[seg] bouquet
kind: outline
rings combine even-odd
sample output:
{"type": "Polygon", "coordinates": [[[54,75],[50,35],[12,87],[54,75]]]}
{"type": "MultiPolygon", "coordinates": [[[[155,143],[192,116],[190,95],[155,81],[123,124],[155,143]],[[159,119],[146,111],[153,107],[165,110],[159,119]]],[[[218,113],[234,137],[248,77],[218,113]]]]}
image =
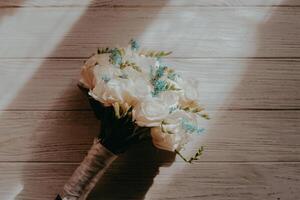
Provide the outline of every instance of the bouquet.
{"type": "MultiPolygon", "coordinates": [[[[98,49],[97,53],[91,56],[85,63],[81,70],[81,78],[79,84],[80,89],[85,93],[96,116],[101,122],[101,128],[99,136],[95,139],[93,144],[87,155],[64,187],[64,200],[70,200],[85,199],[110,163],[116,158],[118,154],[125,152],[130,146],[146,138],[151,138],[153,145],[157,148],[175,152],[185,161],[190,163],[198,158],[202,153],[203,147],[199,148],[193,157],[187,159],[180,152],[190,140],[192,136],[201,134],[204,130],[200,125],[202,120],[209,118],[197,101],[199,96],[197,88],[197,82],[185,79],[173,69],[162,62],[162,58],[171,54],[171,52],[159,51],[149,51],[141,49],[136,41],[132,40],[127,48],[108,48],[98,49]]],[[[61,199],[58,195],[57,199],[61,199]]]]}

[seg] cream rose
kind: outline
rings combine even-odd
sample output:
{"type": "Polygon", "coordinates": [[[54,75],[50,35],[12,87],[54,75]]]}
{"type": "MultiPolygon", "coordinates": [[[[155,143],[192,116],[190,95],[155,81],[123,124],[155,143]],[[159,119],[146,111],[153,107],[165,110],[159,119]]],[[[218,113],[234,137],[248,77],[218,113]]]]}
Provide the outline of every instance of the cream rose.
{"type": "Polygon", "coordinates": [[[134,84],[135,85],[131,88],[128,88],[128,92],[134,99],[133,105],[139,104],[137,103],[144,100],[142,99],[147,99],[151,98],[151,94],[152,88],[149,82],[142,78],[142,77],[138,77],[133,80],[134,84]]]}
{"type": "Polygon", "coordinates": [[[175,93],[171,92],[163,92],[157,97],[149,97],[151,98],[141,99],[141,100],[136,106],[133,110],[133,120],[140,126],[145,126],[149,127],[156,126],[160,126],[161,122],[170,114],[173,109],[177,107],[178,103],[178,97],[175,93]]]}
{"type": "Polygon", "coordinates": [[[162,121],[169,113],[169,109],[161,99],[155,98],[150,99],[150,98],[142,101],[133,109],[132,116],[135,123],[142,127],[147,126],[145,127],[159,126],[162,121]]]}
{"type": "Polygon", "coordinates": [[[153,145],[158,148],[161,149],[169,151],[176,151],[174,150],[180,151],[183,147],[190,139],[190,135],[186,134],[171,134],[164,132],[161,131],[163,130],[159,127],[154,127],[152,128],[151,129],[151,134],[153,145]]]}
{"type": "Polygon", "coordinates": [[[96,68],[99,68],[101,66],[107,66],[110,64],[109,61],[109,55],[111,54],[95,54],[87,60],[81,70],[81,76],[80,81],[86,88],[90,89],[94,88],[97,82],[98,75],[95,75],[94,69],[96,68]]]}
{"type": "Polygon", "coordinates": [[[151,128],[151,133],[153,144],[158,148],[170,151],[174,151],[175,150],[180,151],[184,146],[191,139],[191,135],[194,134],[200,133],[204,130],[199,126],[199,118],[200,118],[197,114],[186,112],[182,110],[179,110],[171,114],[166,117],[160,127],[155,127],[151,128]]]}
{"type": "Polygon", "coordinates": [[[188,80],[178,79],[177,84],[180,89],[181,87],[181,101],[187,101],[196,100],[196,102],[199,98],[199,89],[198,85],[199,85],[197,81],[195,80],[188,80]]]}
{"type": "Polygon", "coordinates": [[[133,80],[118,78],[120,79],[110,79],[108,76],[107,79],[99,81],[95,87],[95,88],[90,91],[90,95],[94,98],[102,103],[106,106],[110,106],[117,102],[117,103],[121,104],[128,103],[132,102],[133,100],[130,95],[128,95],[127,89],[132,87],[134,85],[132,81],[133,80]]]}
{"type": "Polygon", "coordinates": [[[135,79],[131,79],[124,77],[123,78],[101,72],[102,75],[104,75],[103,80],[99,80],[95,88],[90,91],[90,95],[102,103],[106,106],[110,106],[117,102],[121,105],[125,105],[126,107],[130,106],[134,106],[143,99],[149,98],[151,93],[151,89],[150,84],[140,77],[138,77],[135,79]],[[109,77],[114,76],[111,78],[109,77]]]}

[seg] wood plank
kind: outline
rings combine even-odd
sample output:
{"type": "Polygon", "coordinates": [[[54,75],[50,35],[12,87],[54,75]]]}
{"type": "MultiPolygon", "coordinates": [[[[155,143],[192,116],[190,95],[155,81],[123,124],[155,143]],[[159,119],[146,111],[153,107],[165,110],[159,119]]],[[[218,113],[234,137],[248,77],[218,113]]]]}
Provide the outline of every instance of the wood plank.
{"type": "MultiPolygon", "coordinates": [[[[300,161],[300,137],[299,133],[300,129],[300,111],[230,111],[216,112],[210,111],[212,119],[202,126],[206,129],[204,135],[195,138],[193,144],[189,147],[190,151],[183,152],[187,155],[195,152],[200,145],[205,145],[205,154],[202,156],[201,161],[300,161]]],[[[55,162],[60,161],[65,161],[72,162],[81,160],[91,144],[94,136],[98,133],[99,127],[99,123],[90,111],[6,111],[1,113],[0,120],[0,161],[51,161],[55,162]]],[[[143,144],[139,145],[128,154],[136,161],[142,159],[143,155],[157,150],[152,147],[151,143],[143,144]]],[[[176,160],[183,162],[178,156],[176,160]]],[[[162,159],[158,155],[156,159],[162,159]]],[[[161,157],[165,157],[162,152],[161,157]]]]}
{"type": "Polygon", "coordinates": [[[92,113],[88,111],[76,112],[53,112],[5,112],[1,113],[0,131],[1,135],[0,139],[1,141],[1,161],[80,161],[92,143],[93,137],[97,135],[100,123],[97,121],[92,113]]]}
{"type": "MultiPolygon", "coordinates": [[[[300,174],[300,163],[294,163],[203,163],[191,165],[180,163],[174,163],[170,166],[164,166],[154,163],[147,165],[136,163],[126,162],[121,166],[119,162],[114,162],[99,182],[96,188],[90,196],[90,200],[99,199],[100,196],[103,199],[172,199],[176,200],[187,199],[201,199],[206,200],[213,199],[217,200],[219,199],[238,200],[242,199],[261,200],[272,200],[276,199],[293,200],[300,198],[299,186],[300,174]]],[[[78,164],[20,163],[1,163],[0,166],[0,199],[33,200],[45,200],[54,199],[55,195],[62,189],[63,185],[78,164]]]]}
{"type": "MultiPolygon", "coordinates": [[[[167,59],[163,62],[173,67],[185,77],[195,79],[199,81],[199,91],[201,95],[199,101],[208,109],[300,109],[300,60],[288,59],[290,60],[280,59],[272,60],[264,59],[171,59],[167,59]]],[[[90,109],[84,97],[76,85],[79,78],[79,70],[83,63],[81,59],[70,60],[58,59],[43,60],[37,59],[5,59],[0,61],[0,78],[4,84],[0,85],[0,93],[7,94],[0,98],[0,110],[75,110],[90,109]]]]}
{"type": "MultiPolygon", "coordinates": [[[[110,8],[94,7],[86,10],[72,27],[69,32],[53,31],[63,29],[59,24],[63,22],[63,18],[54,17],[66,14],[71,16],[82,12],[82,8],[74,7],[64,9],[54,8],[21,8],[22,19],[11,16],[5,17],[0,27],[0,41],[1,45],[0,58],[17,57],[85,57],[94,52],[97,47],[102,46],[126,45],[130,38],[135,38],[141,41],[142,46],[152,49],[174,50],[173,57],[300,57],[300,25],[298,21],[300,14],[300,7],[260,7],[242,8],[188,7],[184,8],[176,7],[151,7],[142,9],[133,7],[129,8],[124,7],[110,8]],[[49,44],[53,41],[60,41],[54,50],[49,44]],[[54,22],[58,27],[50,26],[54,22]]],[[[1,9],[5,13],[10,13],[12,8],[1,9]]]]}
{"type": "Polygon", "coordinates": [[[76,87],[80,67],[84,59],[99,46],[125,45],[130,38],[138,38],[143,46],[155,49],[173,50],[174,54],[167,61],[187,77],[199,80],[201,96],[199,100],[208,109],[212,119],[203,125],[206,130],[206,134],[196,139],[190,147],[190,152],[194,152],[200,145],[205,145],[205,152],[201,159],[192,165],[186,164],[173,153],[159,150],[152,146],[150,141],[143,142],[119,157],[109,169],[89,199],[188,199],[275,200],[286,199],[291,200],[300,199],[299,185],[300,177],[300,59],[300,26],[299,22],[300,8],[300,0],[215,0],[178,0],[168,1],[158,0],[148,1],[132,0],[90,1],[68,0],[64,1],[52,0],[43,1],[31,0],[0,0],[0,96],[0,199],[39,200],[53,199],[86,153],[99,129],[99,123],[94,117],[82,94],[76,87]]]}
{"type": "MultiPolygon", "coordinates": [[[[99,1],[91,0],[89,6],[94,7],[105,6],[109,7],[110,6],[120,6],[125,7],[136,6],[140,7],[151,6],[296,6],[300,5],[300,2],[297,0],[291,0],[287,1],[279,0],[250,0],[252,1],[244,0],[213,0],[215,1],[207,0],[172,0],[168,1],[164,0],[154,0],[150,1],[134,0],[129,1],[119,0],[99,1]]],[[[4,1],[0,1],[0,7],[47,7],[51,6],[55,7],[78,6],[84,6],[87,4],[80,0],[66,0],[62,1],[58,0],[46,0],[48,1],[30,0],[25,1],[21,0],[6,0],[4,1]]]]}

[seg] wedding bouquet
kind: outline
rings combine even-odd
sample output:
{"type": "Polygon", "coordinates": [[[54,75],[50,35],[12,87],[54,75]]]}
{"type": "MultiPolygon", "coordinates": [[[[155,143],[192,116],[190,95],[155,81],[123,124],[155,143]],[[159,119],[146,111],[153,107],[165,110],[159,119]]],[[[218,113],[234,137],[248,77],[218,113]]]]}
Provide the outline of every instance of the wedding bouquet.
{"type": "Polygon", "coordinates": [[[64,188],[64,200],[85,199],[90,191],[94,186],[107,166],[121,153],[127,150],[132,144],[136,143],[145,138],[152,138],[152,142],[155,147],[169,151],[174,151],[185,161],[190,163],[201,155],[203,148],[202,146],[192,158],[186,159],[180,152],[189,141],[192,135],[200,135],[204,130],[200,125],[202,119],[208,119],[208,115],[203,112],[203,108],[199,106],[197,100],[199,96],[197,88],[197,82],[192,80],[186,80],[173,69],[162,63],[162,57],[169,55],[172,52],[156,51],[149,51],[141,49],[136,41],[132,40],[127,48],[106,48],[100,49],[86,61],[81,71],[81,77],[79,86],[87,96],[94,111],[98,119],[101,120],[101,128],[100,133],[83,161],[66,184],[64,188]]]}

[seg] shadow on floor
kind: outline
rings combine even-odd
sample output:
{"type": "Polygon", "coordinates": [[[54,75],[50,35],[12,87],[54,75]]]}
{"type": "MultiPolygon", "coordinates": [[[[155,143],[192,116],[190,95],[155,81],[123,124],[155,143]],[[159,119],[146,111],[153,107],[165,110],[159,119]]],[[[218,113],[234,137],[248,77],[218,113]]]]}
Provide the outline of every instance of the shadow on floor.
{"type": "Polygon", "coordinates": [[[151,145],[151,141],[145,141],[131,149],[125,154],[120,156],[111,166],[106,173],[101,179],[92,192],[88,199],[95,200],[100,198],[109,200],[122,199],[144,199],[145,196],[148,190],[151,186],[156,175],[159,174],[159,167],[166,167],[170,166],[173,162],[175,158],[175,154],[171,152],[160,150],[156,148],[151,145]]]}

